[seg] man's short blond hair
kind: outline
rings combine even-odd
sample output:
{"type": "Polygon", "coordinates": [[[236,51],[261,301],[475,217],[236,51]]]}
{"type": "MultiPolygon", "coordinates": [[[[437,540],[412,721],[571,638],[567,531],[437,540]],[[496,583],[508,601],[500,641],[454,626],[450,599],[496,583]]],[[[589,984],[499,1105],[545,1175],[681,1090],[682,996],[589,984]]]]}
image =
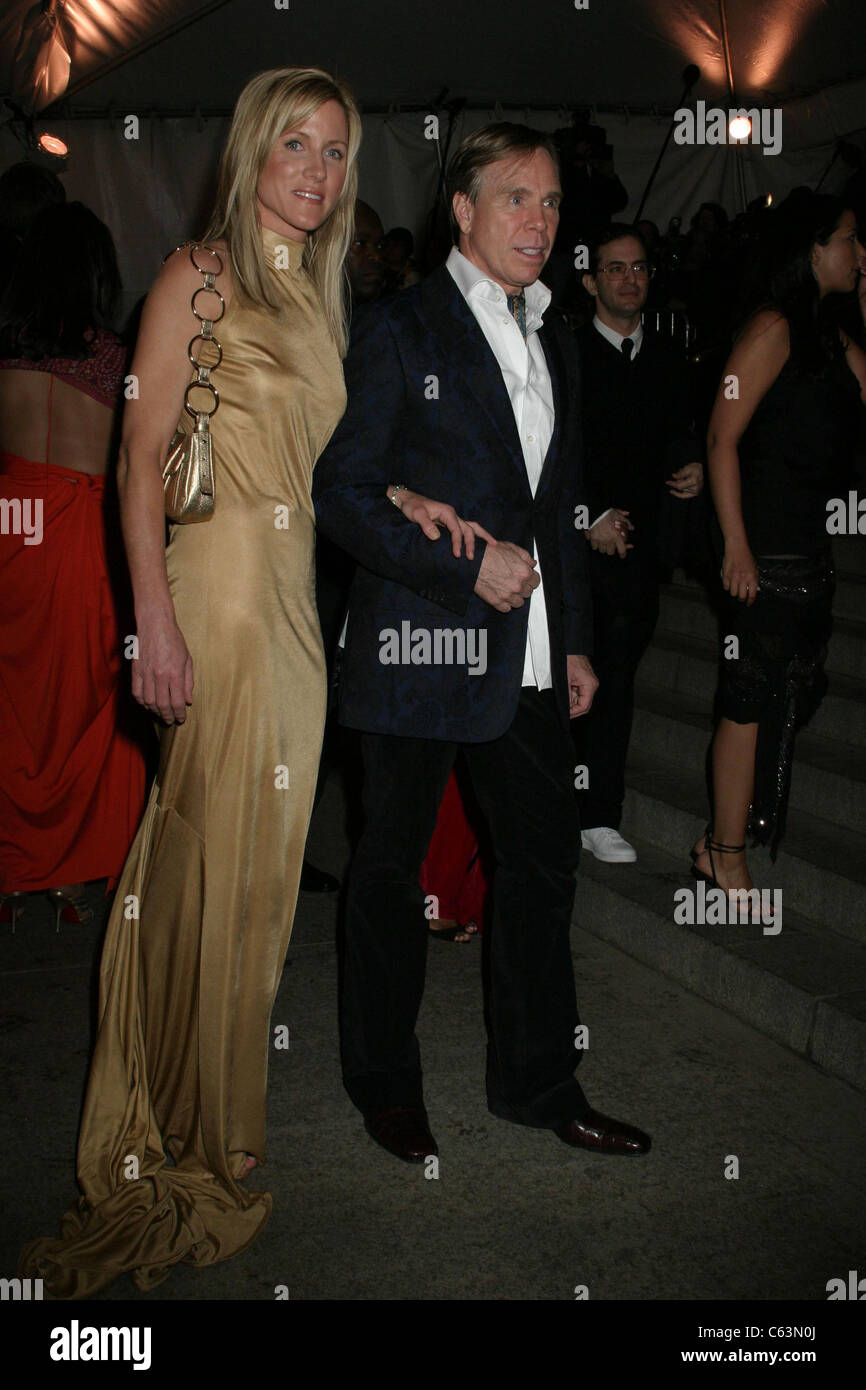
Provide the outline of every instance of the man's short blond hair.
{"type": "Polygon", "coordinates": [[[530,157],[536,150],[542,149],[548,153],[559,175],[559,162],[558,153],[552,137],[543,132],[525,125],[507,122],[490,123],[469,135],[462,141],[449,163],[446,180],[450,223],[455,242],[459,236],[459,229],[453,210],[453,198],[456,193],[462,193],[474,204],[477,200],[484,169],[498,160],[520,156],[530,157]]]}

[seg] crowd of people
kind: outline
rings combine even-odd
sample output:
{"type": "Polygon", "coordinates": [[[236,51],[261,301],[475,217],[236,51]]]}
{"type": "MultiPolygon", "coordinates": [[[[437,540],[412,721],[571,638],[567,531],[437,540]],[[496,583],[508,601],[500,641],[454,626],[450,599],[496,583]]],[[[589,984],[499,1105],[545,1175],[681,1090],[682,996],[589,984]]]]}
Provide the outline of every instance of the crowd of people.
{"type": "Polygon", "coordinates": [[[240,94],[223,156],[216,204],[199,242],[169,256],[145,303],[130,364],[111,323],[118,276],[108,229],[36,170],[12,171],[28,213],[7,235],[0,316],[0,477],[12,525],[0,536],[2,739],[9,768],[0,800],[0,892],[14,928],[31,892],[50,891],[60,915],[84,917],[83,885],[102,878],[115,890],[102,951],[99,1024],[78,1136],[78,1200],[57,1237],[30,1242],[20,1265],[56,1298],[87,1297],[125,1271],[151,1290],[181,1261],[206,1266],[246,1248],[268,1218],[271,1197],[242,1185],[264,1154],[269,1023],[301,888],[334,890],[337,879],[304,861],[308,827],[328,762],[321,752],[327,722],[352,730],[362,769],[363,824],[346,885],[340,1028],[344,1083],[373,1141],[407,1163],[435,1155],[415,1031],[431,938],[468,948],[480,932],[487,965],[487,1103],[492,1114],[597,1154],[646,1155],[650,1135],[593,1107],[577,1079],[579,1020],[569,938],[579,853],[630,864],[638,853],[621,832],[636,671],[654,631],[663,574],[684,561],[714,586],[741,658],[721,662],[709,826],[692,851],[695,874],[732,893],[751,887],[746,837],[779,845],[795,731],[820,702],[833,587],[825,502],[846,484],[862,435],[866,262],[855,206],[803,190],[730,226],[722,208],[704,203],[686,235],[612,220],[628,200],[603,145],[581,130],[566,149],[528,127],[496,122],[465,138],[449,163],[446,193],[453,243],[445,261],[421,277],[411,235],[356,198],[361,121],[348,87],[316,68],[259,73],[240,94]],[[163,466],[175,432],[198,426],[189,364],[217,390],[213,513],[166,529],[163,466]],[[587,268],[564,281],[554,250],[560,226],[587,236],[587,268]],[[131,716],[144,708],[160,734],[148,793],[146,735],[131,716]],[[750,236],[749,277],[734,273],[740,234],[750,236]],[[713,361],[712,404],[694,368],[713,361]],[[445,634],[450,657],[429,656],[445,634]]]}

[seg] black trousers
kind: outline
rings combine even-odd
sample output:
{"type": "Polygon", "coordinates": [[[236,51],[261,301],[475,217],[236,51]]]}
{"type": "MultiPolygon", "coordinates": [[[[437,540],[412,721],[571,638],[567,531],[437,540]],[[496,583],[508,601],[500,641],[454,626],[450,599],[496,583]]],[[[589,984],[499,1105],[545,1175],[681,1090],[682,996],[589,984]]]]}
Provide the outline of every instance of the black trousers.
{"type": "MultiPolygon", "coordinates": [[[[620,828],[625,791],[625,766],[633,719],[635,673],[655,630],[659,608],[659,578],[655,568],[644,567],[627,582],[617,575],[609,591],[593,591],[594,654],[592,660],[599,683],[590,712],[573,725],[577,763],[587,767],[587,787],[578,789],[577,796],[581,827],[585,830],[602,826],[620,828]]],[[[604,557],[611,566],[621,563],[615,558],[604,557]]]]}
{"type": "Polygon", "coordinates": [[[314,799],[314,809],[318,806],[329,774],[335,760],[337,747],[335,673],[339,657],[338,643],[348,605],[348,596],[355,568],[351,558],[319,532],[316,539],[316,601],[326,663],[328,690],[325,727],[319,771],[314,799]]]}
{"type": "Polygon", "coordinates": [[[415,1027],[423,993],[429,932],[418,876],[436,824],[438,809],[458,748],[462,747],[477,800],[488,824],[496,863],[493,922],[489,933],[487,1097],[490,1110],[502,1118],[545,1129],[586,1112],[589,1106],[573,1073],[583,1053],[574,1046],[578,1017],[569,936],[580,838],[573,789],[573,748],[556,712],[552,691],[525,688],[512,727],[498,739],[480,745],[372,734],[362,734],[365,825],[349,874],[341,1017],[343,1074],[348,1093],[358,1108],[423,1105],[421,1057],[415,1027]]]}

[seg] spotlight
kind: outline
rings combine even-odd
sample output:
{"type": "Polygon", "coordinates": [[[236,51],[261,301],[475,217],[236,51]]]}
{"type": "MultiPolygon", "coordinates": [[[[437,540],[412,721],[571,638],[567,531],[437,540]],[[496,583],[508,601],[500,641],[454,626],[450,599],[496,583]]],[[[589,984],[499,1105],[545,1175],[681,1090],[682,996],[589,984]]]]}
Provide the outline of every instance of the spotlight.
{"type": "Polygon", "coordinates": [[[37,137],[37,148],[44,153],[55,157],[59,159],[64,159],[68,154],[68,147],[62,139],[47,132],[44,132],[37,137]]]}
{"type": "Polygon", "coordinates": [[[752,123],[749,117],[745,116],[735,116],[729,122],[729,133],[730,139],[738,142],[748,139],[752,129],[752,123]]]}

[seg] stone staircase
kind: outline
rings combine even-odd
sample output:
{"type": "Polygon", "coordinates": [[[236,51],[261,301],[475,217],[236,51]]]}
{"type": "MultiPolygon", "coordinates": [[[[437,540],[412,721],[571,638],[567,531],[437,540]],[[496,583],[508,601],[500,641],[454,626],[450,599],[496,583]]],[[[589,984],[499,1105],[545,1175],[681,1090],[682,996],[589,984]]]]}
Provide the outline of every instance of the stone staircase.
{"type": "Polygon", "coordinates": [[[663,588],[659,626],[639,670],[622,831],[638,850],[637,865],[605,865],[585,853],[581,860],[575,918],[579,925],[734,1014],[854,1086],[866,1091],[866,538],[846,537],[833,542],[837,575],[833,634],[827,666],[830,689],[815,717],[797,739],[786,834],[775,865],[765,850],[749,851],[753,877],[759,888],[782,888],[782,930],[768,935],[760,923],[717,926],[685,926],[674,922],[676,888],[694,887],[688,852],[708,819],[705,764],[710,737],[719,645],[717,621],[703,588],[679,573],[663,588]]]}

